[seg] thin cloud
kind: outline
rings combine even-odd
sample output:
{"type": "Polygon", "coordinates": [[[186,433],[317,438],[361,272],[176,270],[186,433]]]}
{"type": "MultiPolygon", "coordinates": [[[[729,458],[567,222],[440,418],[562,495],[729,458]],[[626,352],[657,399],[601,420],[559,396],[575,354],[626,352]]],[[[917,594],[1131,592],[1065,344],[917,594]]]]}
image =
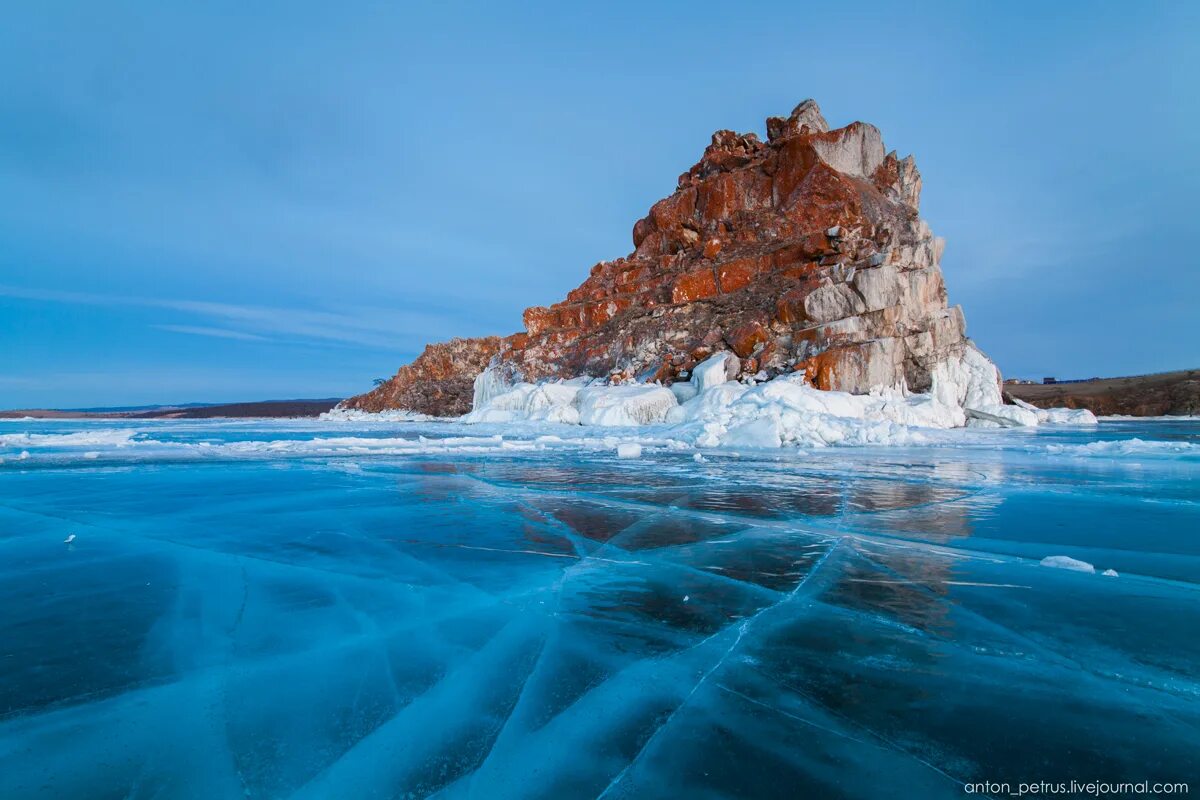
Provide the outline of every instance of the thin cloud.
{"type": "Polygon", "coordinates": [[[262,342],[271,341],[266,337],[241,331],[203,326],[176,325],[170,324],[158,324],[151,327],[161,330],[176,333],[209,337],[232,339],[246,341],[258,341],[262,342]]]}
{"type": "Polygon", "coordinates": [[[328,346],[356,346],[403,352],[454,327],[445,316],[423,311],[362,308],[346,312],[272,306],[247,305],[198,300],[163,299],[26,288],[0,285],[0,296],[39,301],[98,306],[155,308],[179,312],[213,324],[160,323],[151,326],[174,332],[250,341],[269,341],[281,344],[302,344],[328,346]]]}

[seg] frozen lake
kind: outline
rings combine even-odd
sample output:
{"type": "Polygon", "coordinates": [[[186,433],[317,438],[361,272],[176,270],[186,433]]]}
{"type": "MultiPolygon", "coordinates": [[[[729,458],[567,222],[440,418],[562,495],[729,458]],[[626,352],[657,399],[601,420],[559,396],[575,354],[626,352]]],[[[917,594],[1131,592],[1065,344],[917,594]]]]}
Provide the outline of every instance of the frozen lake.
{"type": "Polygon", "coordinates": [[[1105,421],[1100,426],[934,432],[913,446],[697,453],[653,429],[629,432],[564,427],[521,430],[457,423],[246,421],[4,421],[0,434],[0,798],[655,797],[961,797],[967,781],[1194,780],[1200,760],[1200,421],[1105,421]],[[1094,565],[1094,573],[1041,565],[1057,555],[1094,565]],[[639,458],[617,458],[616,445],[636,439],[644,447],[639,458]]]}

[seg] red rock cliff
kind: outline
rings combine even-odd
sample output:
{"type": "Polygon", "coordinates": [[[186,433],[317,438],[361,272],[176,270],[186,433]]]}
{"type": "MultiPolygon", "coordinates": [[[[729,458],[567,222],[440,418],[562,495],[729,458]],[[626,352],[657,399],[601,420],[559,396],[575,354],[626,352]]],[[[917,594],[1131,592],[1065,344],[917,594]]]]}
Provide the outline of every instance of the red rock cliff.
{"type": "Polygon", "coordinates": [[[525,331],[502,339],[457,340],[427,348],[424,354],[375,391],[346,400],[345,407],[373,410],[403,408],[430,414],[457,415],[470,410],[472,380],[490,361],[510,377],[528,380],[585,375],[671,383],[715,351],[732,350],[741,360],[741,373],[773,375],[803,369],[817,388],[864,392],[876,386],[906,386],[915,392],[929,389],[933,365],[960,352],[966,343],[961,309],[948,306],[939,264],[942,245],[918,215],[921,180],[913,159],[886,152],[878,129],[859,121],[831,131],[814,101],[804,100],[789,117],[767,119],[767,143],[754,135],[718,130],[699,162],[680,177],[674,194],[660,201],[633,227],[633,253],[592,267],[589,277],[560,303],[524,311],[525,331]]]}

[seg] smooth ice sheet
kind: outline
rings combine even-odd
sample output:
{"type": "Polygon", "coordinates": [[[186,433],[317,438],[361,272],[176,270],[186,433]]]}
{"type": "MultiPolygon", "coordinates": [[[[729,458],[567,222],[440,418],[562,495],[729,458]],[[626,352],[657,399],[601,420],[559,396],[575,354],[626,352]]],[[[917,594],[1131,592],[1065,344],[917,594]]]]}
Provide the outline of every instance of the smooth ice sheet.
{"type": "Polygon", "coordinates": [[[342,421],[1,422],[0,446],[0,797],[322,798],[327,797],[962,797],[964,781],[1194,780],[1200,748],[1200,420],[1110,420],[1090,427],[944,431],[915,445],[887,447],[698,450],[651,427],[594,431],[571,425],[529,427],[350,418],[342,421]],[[1057,568],[1075,562],[1094,565],[1094,572],[1057,568]]]}

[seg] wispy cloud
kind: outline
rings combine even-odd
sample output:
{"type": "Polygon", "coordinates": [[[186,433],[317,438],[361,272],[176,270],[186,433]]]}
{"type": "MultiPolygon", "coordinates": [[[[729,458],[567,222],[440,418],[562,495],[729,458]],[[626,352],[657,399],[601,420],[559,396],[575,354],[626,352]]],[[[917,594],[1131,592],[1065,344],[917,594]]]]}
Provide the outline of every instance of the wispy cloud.
{"type": "Polygon", "coordinates": [[[401,336],[420,334],[422,328],[439,327],[441,321],[427,314],[399,311],[387,316],[374,309],[361,309],[348,313],[298,308],[230,304],[204,301],[158,301],[159,306],[214,319],[254,332],[293,337],[309,340],[395,349],[401,336]],[[398,328],[397,322],[408,324],[398,328]]]}
{"type": "Polygon", "coordinates": [[[0,296],[37,301],[86,305],[161,309],[192,317],[195,321],[151,323],[151,327],[172,332],[245,341],[269,342],[288,345],[333,346],[355,346],[397,351],[409,350],[431,339],[437,339],[453,331],[456,321],[438,313],[415,309],[354,308],[341,311],[194,300],[98,294],[0,285],[0,296]]]}
{"type": "Polygon", "coordinates": [[[151,327],[161,330],[177,333],[218,338],[225,338],[246,341],[271,341],[266,337],[240,331],[212,327],[168,324],[158,324],[151,327]]]}

